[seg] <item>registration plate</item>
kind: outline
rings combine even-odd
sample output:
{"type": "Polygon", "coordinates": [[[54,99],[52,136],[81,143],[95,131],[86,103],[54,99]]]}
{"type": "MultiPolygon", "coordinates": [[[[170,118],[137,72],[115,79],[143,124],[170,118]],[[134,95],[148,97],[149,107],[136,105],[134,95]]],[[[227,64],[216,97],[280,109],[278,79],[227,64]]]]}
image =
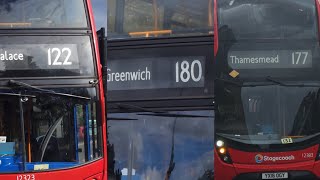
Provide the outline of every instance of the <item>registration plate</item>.
{"type": "Polygon", "coordinates": [[[278,172],[276,173],[262,173],[262,179],[287,179],[288,177],[288,173],[286,172],[278,172]]]}

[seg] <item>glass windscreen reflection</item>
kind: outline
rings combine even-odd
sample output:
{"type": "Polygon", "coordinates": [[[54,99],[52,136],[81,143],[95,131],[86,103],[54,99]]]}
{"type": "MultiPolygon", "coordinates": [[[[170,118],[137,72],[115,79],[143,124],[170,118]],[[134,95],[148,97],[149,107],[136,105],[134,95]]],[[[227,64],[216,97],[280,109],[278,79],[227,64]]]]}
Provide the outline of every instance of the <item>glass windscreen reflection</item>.
{"type": "MultiPolygon", "coordinates": [[[[208,35],[212,33],[213,21],[213,0],[206,0],[202,1],[192,0],[155,0],[151,1],[139,0],[125,0],[121,1],[117,0],[108,0],[107,3],[108,12],[107,23],[108,39],[117,39],[157,37],[192,36],[197,35],[208,35]]],[[[95,7],[96,12],[103,12],[102,6],[98,7],[100,8],[95,7]]],[[[105,17],[97,15],[98,22],[105,17]]]]}
{"type": "Polygon", "coordinates": [[[0,3],[0,29],[3,28],[83,28],[87,27],[86,15],[85,8],[83,1],[73,0],[54,0],[56,1],[48,0],[2,0],[0,3]]]}
{"type": "Polygon", "coordinates": [[[182,111],[168,112],[174,116],[154,116],[158,114],[138,113],[108,113],[108,140],[114,151],[114,157],[107,157],[115,160],[114,170],[121,170],[121,179],[125,179],[142,180],[146,179],[161,180],[168,179],[168,173],[171,179],[179,179],[192,180],[202,178],[209,172],[213,171],[213,110],[200,110],[196,111],[182,111]],[[197,115],[200,117],[178,117],[173,115],[182,115],[180,114],[197,115]]]}
{"type": "MultiPolygon", "coordinates": [[[[272,38],[279,39],[287,38],[292,39],[314,39],[317,35],[317,20],[316,9],[314,0],[285,0],[281,1],[273,0],[245,1],[247,0],[220,0],[218,3],[219,25],[220,31],[224,29],[231,29],[228,31],[232,31],[234,38],[239,39],[268,39],[272,38]]],[[[220,35],[218,35],[220,40],[226,38],[220,35]]]]}

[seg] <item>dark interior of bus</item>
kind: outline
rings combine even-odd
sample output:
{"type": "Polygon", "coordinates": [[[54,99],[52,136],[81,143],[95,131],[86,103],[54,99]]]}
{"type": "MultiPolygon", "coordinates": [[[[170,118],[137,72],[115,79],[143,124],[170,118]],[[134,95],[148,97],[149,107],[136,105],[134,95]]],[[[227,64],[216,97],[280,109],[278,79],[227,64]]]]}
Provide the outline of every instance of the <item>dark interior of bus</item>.
{"type": "Polygon", "coordinates": [[[97,111],[96,103],[88,98],[95,89],[69,90],[73,95],[53,92],[59,89],[50,90],[38,89],[36,91],[28,91],[24,90],[24,94],[21,94],[21,90],[14,93],[0,93],[0,127],[1,155],[0,159],[2,163],[0,168],[0,172],[9,172],[65,168],[78,165],[101,156],[101,138],[98,137],[101,132],[101,124],[97,124],[97,111]],[[75,94],[81,95],[83,96],[75,96],[75,94]]]}

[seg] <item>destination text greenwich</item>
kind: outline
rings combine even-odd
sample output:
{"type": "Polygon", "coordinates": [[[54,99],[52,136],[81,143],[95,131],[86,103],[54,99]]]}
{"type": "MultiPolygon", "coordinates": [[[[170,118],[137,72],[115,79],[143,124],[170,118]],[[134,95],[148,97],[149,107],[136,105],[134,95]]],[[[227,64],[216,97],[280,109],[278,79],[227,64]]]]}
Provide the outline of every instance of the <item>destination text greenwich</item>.
{"type": "Polygon", "coordinates": [[[148,67],[145,67],[145,70],[140,71],[142,70],[138,69],[137,71],[123,72],[112,72],[112,70],[111,69],[107,69],[107,82],[112,82],[116,81],[117,82],[122,81],[120,82],[131,81],[147,81],[151,80],[151,73],[148,69],[148,67]]]}

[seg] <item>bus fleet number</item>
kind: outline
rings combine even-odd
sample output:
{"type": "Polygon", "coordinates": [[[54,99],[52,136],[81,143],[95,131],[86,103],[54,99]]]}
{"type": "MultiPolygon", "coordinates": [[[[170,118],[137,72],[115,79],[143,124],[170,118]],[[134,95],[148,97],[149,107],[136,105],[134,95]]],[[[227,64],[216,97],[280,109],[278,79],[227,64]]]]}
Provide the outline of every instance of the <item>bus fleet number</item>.
{"type": "Polygon", "coordinates": [[[182,61],[181,63],[177,62],[176,65],[176,82],[181,82],[179,81],[185,82],[185,83],[190,81],[191,80],[195,82],[199,82],[201,80],[202,76],[202,65],[200,61],[199,60],[195,60],[190,63],[187,61],[182,61]],[[198,73],[197,75],[195,71],[197,67],[198,71],[198,73]]]}
{"type": "Polygon", "coordinates": [[[313,158],[314,157],[313,153],[302,153],[302,157],[305,158],[313,158]]]}
{"type": "Polygon", "coordinates": [[[49,48],[48,51],[48,65],[55,65],[53,66],[60,65],[72,65],[72,62],[68,61],[70,60],[71,53],[71,49],[69,48],[61,48],[63,49],[57,48],[49,48]],[[63,59],[61,58],[61,54],[66,54],[65,59],[63,59]]]}
{"type": "Polygon", "coordinates": [[[15,179],[20,180],[35,180],[36,179],[34,174],[28,174],[24,175],[17,175],[17,178],[15,179]]]}

